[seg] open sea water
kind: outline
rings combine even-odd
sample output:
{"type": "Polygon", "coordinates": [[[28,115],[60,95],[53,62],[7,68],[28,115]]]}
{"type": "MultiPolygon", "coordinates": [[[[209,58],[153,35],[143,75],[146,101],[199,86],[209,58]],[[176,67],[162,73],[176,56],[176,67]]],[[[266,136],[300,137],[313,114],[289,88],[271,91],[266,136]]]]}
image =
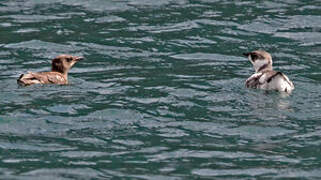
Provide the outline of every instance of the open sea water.
{"type": "Polygon", "coordinates": [[[0,5],[0,179],[156,179],[160,180],[201,179],[321,179],[321,0],[254,1],[206,0],[47,0],[1,0],[0,5]],[[294,83],[296,88],[292,94],[286,97],[279,93],[245,88],[244,82],[254,71],[250,63],[241,53],[262,48],[272,54],[275,69],[284,72],[294,83]],[[51,59],[62,53],[85,56],[85,60],[76,64],[69,74],[70,85],[53,85],[20,87],[15,83],[19,75],[28,71],[46,71],[50,69],[51,59]]]}

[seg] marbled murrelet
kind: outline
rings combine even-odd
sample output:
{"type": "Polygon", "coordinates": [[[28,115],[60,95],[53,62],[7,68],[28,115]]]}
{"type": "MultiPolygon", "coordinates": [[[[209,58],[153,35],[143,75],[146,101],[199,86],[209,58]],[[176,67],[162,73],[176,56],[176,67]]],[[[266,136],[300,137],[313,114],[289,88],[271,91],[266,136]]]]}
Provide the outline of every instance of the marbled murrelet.
{"type": "Polygon", "coordinates": [[[275,90],[288,93],[291,93],[294,88],[294,86],[287,76],[280,72],[274,71],[272,67],[272,58],[270,54],[265,51],[261,50],[256,50],[258,51],[254,51],[247,53],[243,53],[244,56],[248,57],[248,58],[252,64],[255,70],[255,72],[252,76],[247,79],[245,85],[249,88],[255,88],[267,90],[275,90]]]}
{"type": "Polygon", "coordinates": [[[52,68],[50,72],[29,72],[26,74],[22,74],[17,81],[19,83],[17,84],[28,86],[26,85],[41,84],[68,84],[68,73],[69,71],[75,63],[83,59],[83,57],[67,55],[63,54],[58,56],[52,60],[52,68]]]}

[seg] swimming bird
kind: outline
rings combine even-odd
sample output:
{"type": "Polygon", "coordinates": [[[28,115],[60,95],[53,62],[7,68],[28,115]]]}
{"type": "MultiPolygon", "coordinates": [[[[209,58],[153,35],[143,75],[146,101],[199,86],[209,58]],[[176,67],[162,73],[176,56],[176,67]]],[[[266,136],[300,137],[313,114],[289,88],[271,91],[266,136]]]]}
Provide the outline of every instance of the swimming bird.
{"type": "Polygon", "coordinates": [[[267,90],[276,90],[281,92],[285,92],[290,94],[294,88],[293,84],[286,75],[281,72],[275,71],[273,70],[272,63],[272,59],[271,55],[267,52],[263,50],[258,50],[250,52],[242,54],[247,57],[252,64],[255,70],[255,73],[247,79],[245,83],[246,87],[251,88],[255,88],[267,90]]]}
{"type": "Polygon", "coordinates": [[[18,80],[17,79],[18,84],[26,86],[36,84],[59,84],[63,85],[64,84],[68,84],[68,73],[69,71],[75,63],[83,59],[83,57],[78,56],[74,56],[63,54],[56,57],[52,60],[52,67],[50,72],[29,72],[26,74],[21,74],[18,80]]]}

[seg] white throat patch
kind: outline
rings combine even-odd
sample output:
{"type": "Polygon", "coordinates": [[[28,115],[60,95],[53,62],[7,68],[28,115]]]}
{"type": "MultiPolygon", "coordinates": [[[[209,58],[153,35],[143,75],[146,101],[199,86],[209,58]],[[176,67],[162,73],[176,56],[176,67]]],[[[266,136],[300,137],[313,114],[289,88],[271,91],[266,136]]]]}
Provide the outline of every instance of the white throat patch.
{"type": "Polygon", "coordinates": [[[265,65],[269,63],[269,61],[265,59],[261,60],[263,59],[259,59],[254,62],[251,61],[253,65],[256,72],[258,72],[259,69],[265,65]]]}

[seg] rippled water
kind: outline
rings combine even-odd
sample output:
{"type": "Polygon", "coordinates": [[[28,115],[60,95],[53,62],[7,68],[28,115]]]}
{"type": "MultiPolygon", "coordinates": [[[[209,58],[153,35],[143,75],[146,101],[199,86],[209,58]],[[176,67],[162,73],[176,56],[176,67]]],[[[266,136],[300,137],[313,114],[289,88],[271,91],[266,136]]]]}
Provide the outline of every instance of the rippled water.
{"type": "Polygon", "coordinates": [[[321,1],[298,1],[292,0],[263,2],[259,1],[197,0],[131,0],[127,1],[79,0],[38,1],[34,0],[0,1],[0,179],[108,179],[113,177],[135,179],[188,179],[209,178],[246,179],[267,178],[282,179],[286,178],[321,179],[321,110],[321,75],[321,1]],[[240,54],[254,49],[265,49],[273,55],[275,68],[287,74],[297,87],[291,96],[285,98],[280,93],[246,89],[243,81],[253,73],[252,65],[240,54]],[[41,86],[20,87],[15,83],[20,74],[29,71],[47,71],[50,67],[50,59],[62,53],[85,56],[86,60],[78,63],[70,72],[70,85],[64,86],[45,85],[41,86]]]}

